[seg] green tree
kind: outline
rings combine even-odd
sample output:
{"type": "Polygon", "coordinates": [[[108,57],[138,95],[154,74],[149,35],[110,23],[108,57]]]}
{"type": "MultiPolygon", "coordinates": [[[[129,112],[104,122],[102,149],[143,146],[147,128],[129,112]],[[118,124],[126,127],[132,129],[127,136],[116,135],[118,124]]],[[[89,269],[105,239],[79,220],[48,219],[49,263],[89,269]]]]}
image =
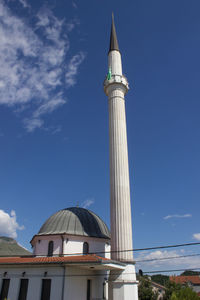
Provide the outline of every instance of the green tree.
{"type": "Polygon", "coordinates": [[[173,292],[170,298],[170,300],[200,300],[200,299],[196,292],[194,292],[191,288],[187,287],[184,287],[179,290],[180,291],[173,292]]]}
{"type": "Polygon", "coordinates": [[[200,272],[189,270],[185,271],[184,272],[179,275],[181,276],[187,276],[200,275],[200,272]]]}
{"type": "Polygon", "coordinates": [[[178,300],[178,299],[175,293],[173,291],[171,298],[170,296],[170,300],[178,300]]]}
{"type": "Polygon", "coordinates": [[[152,275],[151,278],[151,280],[161,285],[165,286],[169,281],[169,276],[164,275],[160,274],[155,274],[157,275],[152,275]]]}
{"type": "Polygon", "coordinates": [[[138,290],[139,300],[157,300],[158,295],[157,293],[153,291],[152,287],[151,282],[146,276],[142,277],[140,275],[139,280],[139,286],[138,290]]]}
{"type": "Polygon", "coordinates": [[[174,292],[176,293],[177,292],[180,290],[181,290],[182,286],[179,284],[174,283],[176,282],[168,281],[166,285],[165,284],[166,289],[164,297],[164,300],[171,300],[171,297],[174,292]]]}

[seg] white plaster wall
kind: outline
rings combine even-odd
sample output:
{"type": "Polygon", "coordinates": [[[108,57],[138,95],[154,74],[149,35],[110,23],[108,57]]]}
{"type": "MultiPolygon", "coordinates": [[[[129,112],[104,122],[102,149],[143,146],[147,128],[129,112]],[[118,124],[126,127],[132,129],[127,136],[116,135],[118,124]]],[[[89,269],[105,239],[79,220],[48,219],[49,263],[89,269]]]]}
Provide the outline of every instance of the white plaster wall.
{"type": "Polygon", "coordinates": [[[111,248],[110,242],[109,244],[107,243],[106,242],[105,249],[105,258],[106,258],[110,259],[111,257],[111,252],[110,254],[111,248]]]}
{"type": "Polygon", "coordinates": [[[64,299],[67,300],[85,300],[87,295],[87,280],[90,279],[91,281],[91,299],[94,300],[102,300],[103,292],[103,287],[104,277],[105,271],[99,272],[83,269],[82,270],[74,267],[75,268],[67,268],[66,271],[65,288],[65,292],[64,299]]]}
{"type": "MultiPolygon", "coordinates": [[[[11,279],[10,282],[8,295],[8,299],[17,300],[18,295],[20,286],[20,279],[15,277],[12,277],[12,279],[10,278],[11,279]]],[[[4,300],[3,298],[2,300],[4,300]]]]}
{"type": "Polygon", "coordinates": [[[119,271],[115,270],[110,272],[109,283],[109,300],[123,300],[121,299],[130,300],[138,300],[138,282],[136,279],[136,275],[135,266],[132,264],[127,264],[125,269],[123,271],[119,271]]]}
{"type": "MultiPolygon", "coordinates": [[[[9,266],[11,267],[0,268],[0,288],[2,284],[3,273],[7,271],[7,275],[5,278],[10,278],[10,284],[9,288],[8,299],[13,300],[17,300],[19,292],[20,285],[20,281],[22,277],[22,272],[27,272],[23,278],[29,279],[27,298],[27,300],[40,300],[41,295],[42,283],[42,278],[51,279],[51,289],[50,300],[63,300],[62,295],[63,279],[64,269],[62,266],[58,267],[46,266],[47,267],[39,266],[25,267],[9,266]],[[47,272],[47,276],[44,278],[44,272],[47,272]]],[[[70,267],[66,266],[65,270],[64,291],[64,300],[85,300],[87,293],[87,280],[90,279],[91,281],[91,300],[102,300],[103,292],[103,283],[105,279],[106,270],[99,271],[91,269],[82,269],[78,267],[70,267]]]]}
{"type": "Polygon", "coordinates": [[[97,253],[97,255],[104,257],[105,257],[105,255],[109,258],[110,252],[109,254],[105,254],[105,251],[109,251],[110,247],[111,246],[107,245],[109,242],[109,240],[97,238],[88,237],[80,236],[79,237],[75,236],[68,236],[64,243],[64,254],[82,254],[83,252],[83,246],[84,242],[87,242],[89,245],[89,253],[97,253]]]}
{"type": "Polygon", "coordinates": [[[115,50],[111,51],[110,50],[108,57],[108,64],[110,69],[111,67],[111,73],[113,74],[122,75],[122,70],[121,55],[119,51],[115,50]]]}
{"type": "Polygon", "coordinates": [[[46,278],[47,279],[51,279],[51,300],[61,300],[62,285],[63,279],[62,275],[63,275],[63,267],[52,267],[48,266],[44,267],[23,267],[14,267],[6,267],[0,269],[0,286],[1,288],[3,278],[6,278],[10,279],[10,283],[8,295],[8,300],[17,300],[19,292],[20,286],[20,280],[23,278],[29,279],[27,298],[27,300],[40,300],[41,295],[42,283],[42,279],[46,278]],[[3,272],[7,272],[7,276],[3,277],[3,272]],[[21,277],[23,272],[26,272],[25,277],[21,277]],[[44,272],[47,272],[47,276],[44,278],[44,272]]]}
{"type": "Polygon", "coordinates": [[[34,242],[33,254],[36,255],[40,256],[41,255],[47,255],[48,253],[48,245],[50,241],[53,241],[54,243],[54,248],[53,253],[54,255],[59,254],[61,253],[62,249],[62,240],[60,235],[54,235],[50,236],[45,236],[37,237],[34,242]]]}
{"type": "Polygon", "coordinates": [[[124,282],[120,282],[122,283],[115,283],[113,291],[113,298],[109,298],[109,300],[111,299],[116,300],[123,300],[121,299],[128,300],[134,300],[138,299],[137,293],[137,287],[136,285],[134,286],[131,284],[124,282]]]}
{"type": "Polygon", "coordinates": [[[191,288],[197,293],[199,293],[200,291],[200,286],[198,285],[194,286],[196,285],[192,285],[191,288]]]}
{"type": "MultiPolygon", "coordinates": [[[[80,236],[64,235],[66,236],[63,236],[64,241],[63,244],[63,254],[67,255],[74,254],[83,254],[83,245],[86,241],[89,245],[89,252],[92,253],[97,253],[97,255],[108,258],[110,258],[110,253],[105,253],[106,251],[110,251],[110,243],[109,239],[105,239],[80,236]]],[[[34,247],[33,251],[34,255],[42,256],[43,255],[47,255],[48,253],[48,247],[49,241],[53,241],[54,243],[54,249],[53,254],[56,255],[61,254],[62,250],[62,240],[60,235],[54,235],[50,236],[40,236],[34,239],[34,247]]]]}

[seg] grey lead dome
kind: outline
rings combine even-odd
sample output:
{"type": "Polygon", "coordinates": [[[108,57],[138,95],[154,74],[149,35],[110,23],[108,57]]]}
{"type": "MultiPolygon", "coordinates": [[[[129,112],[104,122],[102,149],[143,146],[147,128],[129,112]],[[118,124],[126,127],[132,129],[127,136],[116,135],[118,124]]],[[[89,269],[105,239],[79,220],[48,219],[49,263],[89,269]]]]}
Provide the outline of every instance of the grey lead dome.
{"type": "Polygon", "coordinates": [[[95,214],[91,211],[84,208],[78,207],[70,207],[72,208],[67,208],[59,211],[54,214],[49,218],[47,220],[43,225],[39,231],[38,235],[61,234],[66,234],[86,236],[92,237],[103,238],[110,238],[110,233],[105,223],[95,214]]]}

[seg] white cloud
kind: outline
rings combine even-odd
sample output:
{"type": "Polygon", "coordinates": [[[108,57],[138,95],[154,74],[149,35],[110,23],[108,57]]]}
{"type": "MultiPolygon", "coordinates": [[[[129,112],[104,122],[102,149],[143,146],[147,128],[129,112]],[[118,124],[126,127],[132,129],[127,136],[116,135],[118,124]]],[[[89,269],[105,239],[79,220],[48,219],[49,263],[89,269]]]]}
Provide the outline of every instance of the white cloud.
{"type": "Polygon", "coordinates": [[[31,118],[29,119],[24,119],[24,125],[28,132],[32,132],[37,128],[41,128],[43,126],[44,122],[44,121],[38,118],[31,118]]]}
{"type": "Polygon", "coordinates": [[[193,238],[199,241],[200,241],[200,233],[195,233],[194,235],[193,233],[193,238]]]}
{"type": "Polygon", "coordinates": [[[5,235],[14,238],[18,237],[17,236],[17,230],[23,230],[24,228],[24,226],[21,226],[17,223],[16,218],[16,214],[14,210],[11,211],[10,215],[4,211],[2,210],[0,210],[0,235],[5,235]]]}
{"type": "Polygon", "coordinates": [[[89,199],[85,200],[82,204],[83,209],[84,208],[88,208],[95,202],[94,199],[89,199]]]}
{"type": "Polygon", "coordinates": [[[60,132],[61,132],[62,128],[61,126],[58,126],[52,129],[52,134],[56,134],[60,132]]]}
{"type": "Polygon", "coordinates": [[[72,5],[76,10],[78,8],[77,3],[76,5],[75,1],[72,1],[72,5]]]}
{"type": "MultiPolygon", "coordinates": [[[[37,21],[32,26],[22,19],[18,17],[8,8],[4,2],[0,2],[0,63],[1,67],[0,78],[0,105],[6,105],[23,115],[25,127],[29,132],[39,128],[43,127],[45,114],[50,113],[67,102],[64,96],[65,89],[76,84],[76,77],[78,73],[78,68],[84,58],[83,52],[68,57],[68,52],[70,44],[68,37],[66,33],[79,23],[75,20],[68,23],[63,19],[58,19],[49,8],[43,7],[32,19],[37,21]]],[[[24,7],[29,4],[24,0],[20,0],[24,7]]]]}
{"type": "MultiPolygon", "coordinates": [[[[20,3],[23,7],[24,8],[30,8],[30,6],[27,1],[28,0],[18,0],[19,4],[20,3]]],[[[7,0],[8,3],[11,2],[17,1],[17,0],[7,0]]]]}
{"type": "Polygon", "coordinates": [[[42,7],[38,13],[37,16],[38,21],[37,21],[36,25],[37,27],[41,27],[44,31],[45,37],[49,40],[53,41],[57,46],[62,47],[63,47],[66,42],[68,42],[67,36],[65,36],[65,40],[61,37],[64,23],[65,23],[65,20],[59,20],[48,7],[42,7]]]}
{"type": "Polygon", "coordinates": [[[192,217],[192,214],[185,214],[181,215],[177,214],[172,214],[174,215],[168,215],[162,218],[165,220],[167,220],[173,218],[188,218],[192,217]]]}
{"type": "Polygon", "coordinates": [[[200,267],[200,257],[199,255],[194,253],[195,252],[186,251],[183,249],[179,250],[169,250],[171,251],[165,250],[161,251],[161,250],[154,251],[147,253],[144,251],[139,254],[135,254],[136,265],[137,269],[141,269],[145,272],[146,271],[151,272],[149,271],[165,270],[186,269],[191,269],[200,267]]]}
{"type": "Polygon", "coordinates": [[[47,102],[39,106],[35,112],[34,112],[33,116],[36,118],[37,118],[44,114],[53,112],[56,108],[64,104],[66,101],[62,99],[62,96],[56,95],[58,96],[51,100],[50,100],[47,102]]]}
{"type": "Polygon", "coordinates": [[[19,0],[19,1],[22,5],[25,9],[26,8],[30,7],[26,0],[19,0]]]}
{"type": "Polygon", "coordinates": [[[78,70],[79,65],[82,63],[85,57],[85,55],[81,52],[78,54],[73,56],[68,65],[68,69],[65,75],[67,87],[71,87],[71,86],[75,85],[76,81],[76,77],[78,70]]]}

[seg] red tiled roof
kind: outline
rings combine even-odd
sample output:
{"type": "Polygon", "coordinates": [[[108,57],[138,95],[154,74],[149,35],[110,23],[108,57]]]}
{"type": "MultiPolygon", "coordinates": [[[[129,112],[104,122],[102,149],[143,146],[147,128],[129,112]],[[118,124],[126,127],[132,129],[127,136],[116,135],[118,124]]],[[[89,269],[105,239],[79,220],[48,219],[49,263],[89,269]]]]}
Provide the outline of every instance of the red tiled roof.
{"type": "Polygon", "coordinates": [[[46,264],[56,263],[54,264],[71,263],[101,263],[108,262],[111,260],[95,255],[82,255],[78,256],[61,256],[45,257],[36,257],[32,256],[22,257],[0,257],[0,264],[46,264]]]}
{"type": "Polygon", "coordinates": [[[188,282],[192,282],[191,283],[196,285],[200,285],[200,276],[196,275],[192,276],[170,276],[170,280],[175,282],[176,283],[184,284],[188,282]]]}

